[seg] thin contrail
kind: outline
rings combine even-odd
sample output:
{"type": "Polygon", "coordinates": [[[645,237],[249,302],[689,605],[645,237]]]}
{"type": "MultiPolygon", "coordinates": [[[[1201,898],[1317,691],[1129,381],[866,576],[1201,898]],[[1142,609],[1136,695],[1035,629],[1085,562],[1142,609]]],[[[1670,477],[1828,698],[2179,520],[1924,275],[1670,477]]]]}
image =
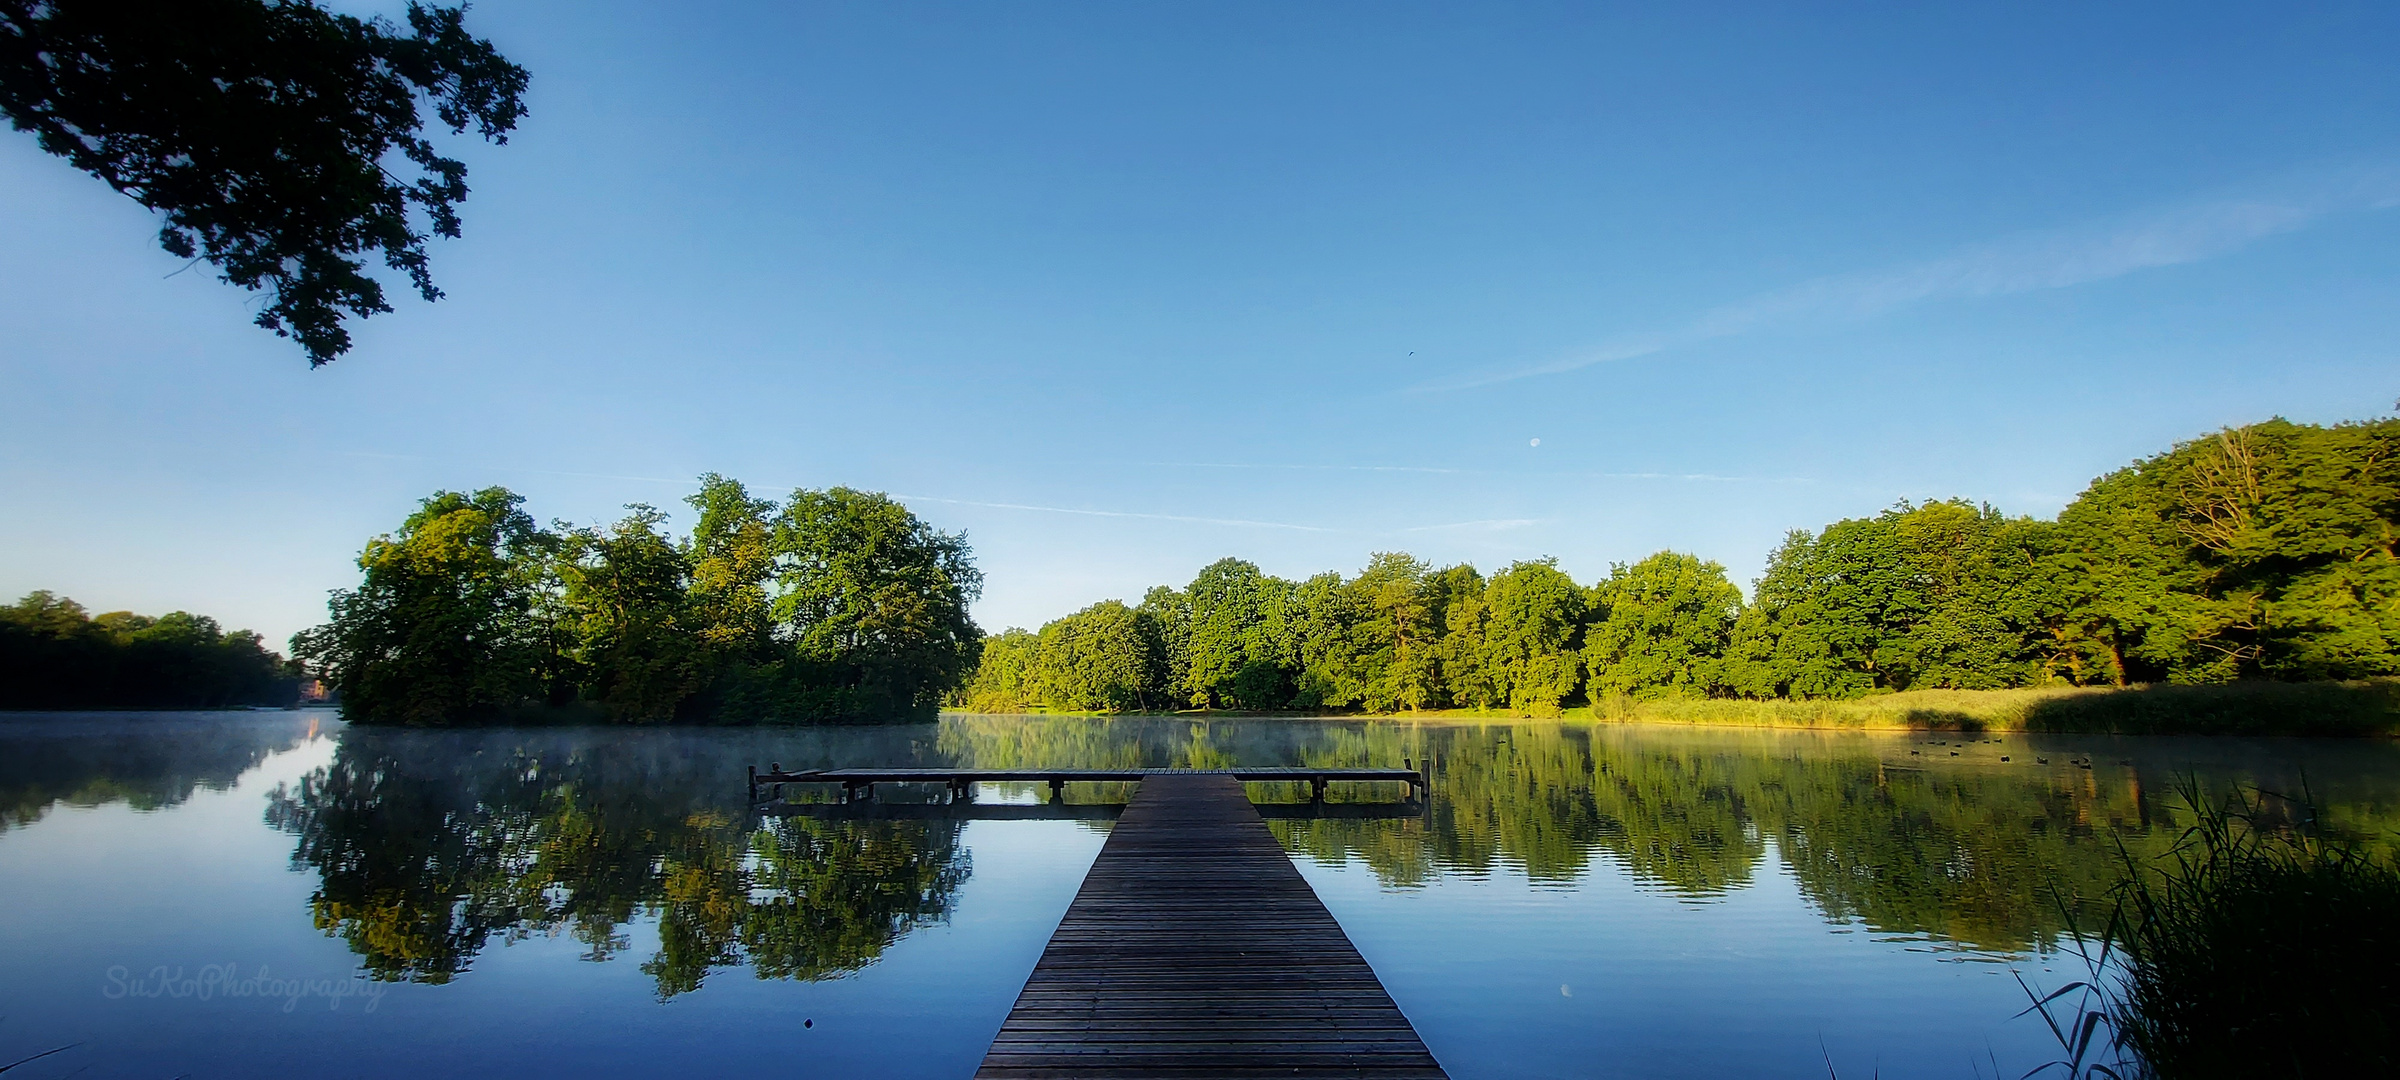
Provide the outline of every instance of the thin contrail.
{"type": "Polygon", "coordinates": [[[2251,192],[2183,202],[2077,227],[2028,233],[1965,248],[1948,256],[1896,269],[1825,277],[1708,310],[1682,327],[1621,335],[1580,353],[1522,367],[1472,372],[1431,380],[1410,389],[1420,392],[1452,391],[1577,370],[1770,328],[1813,321],[1867,318],[1930,299],[1987,297],[2067,287],[2110,279],[2147,269],[2184,264],[2229,254],[2267,237],[2301,230],[2340,214],[2380,210],[2400,205],[2400,168],[2384,165],[2292,173],[2251,192]]]}
{"type": "Polygon", "coordinates": [[[1812,477],[1750,476],[1704,473],[1639,472],[1592,470],[1537,470],[1407,466],[1274,463],[1174,462],[1147,462],[1139,464],[1157,467],[1238,470],[1384,472],[1450,475],[1553,477],[1574,477],[1608,479],[1665,480],[1739,483],[1809,484],[1818,482],[1812,477]]]}
{"type": "Polygon", "coordinates": [[[1461,530],[1502,531],[1540,524],[1543,519],[1484,519],[1443,524],[1409,527],[1397,531],[1404,533],[1461,530]]]}
{"type": "Polygon", "coordinates": [[[1422,466],[1272,463],[1180,462],[1148,462],[1140,463],[1157,467],[1241,470],[1324,471],[1383,472],[1433,474],[1455,474],[1480,472],[1485,470],[1422,466]]]}
{"type": "MultiPolygon", "coordinates": [[[[699,487],[698,479],[677,479],[550,469],[520,465],[489,466],[476,465],[471,467],[497,472],[512,472],[675,485],[687,487],[699,487]]],[[[338,452],[344,456],[380,460],[409,461],[421,461],[461,468],[467,464],[453,459],[441,459],[425,455],[350,450],[338,452]]]]}
{"type": "Polygon", "coordinates": [[[966,506],[1097,517],[1155,520],[1226,526],[1266,528],[1310,532],[1334,532],[1339,530],[1322,527],[1279,522],[1152,513],[1075,508],[955,499],[897,493],[891,493],[892,497],[904,501],[917,501],[966,506]]]}

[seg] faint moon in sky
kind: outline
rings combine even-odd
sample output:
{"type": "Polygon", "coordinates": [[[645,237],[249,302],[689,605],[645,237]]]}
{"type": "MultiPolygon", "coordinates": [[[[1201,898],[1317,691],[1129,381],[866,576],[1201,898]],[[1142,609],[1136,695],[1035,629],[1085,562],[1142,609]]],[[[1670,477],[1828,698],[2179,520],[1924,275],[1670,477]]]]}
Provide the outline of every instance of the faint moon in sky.
{"type": "Polygon", "coordinates": [[[1538,437],[1530,439],[1530,446],[1537,447],[1540,445],[1541,441],[1538,437]]]}

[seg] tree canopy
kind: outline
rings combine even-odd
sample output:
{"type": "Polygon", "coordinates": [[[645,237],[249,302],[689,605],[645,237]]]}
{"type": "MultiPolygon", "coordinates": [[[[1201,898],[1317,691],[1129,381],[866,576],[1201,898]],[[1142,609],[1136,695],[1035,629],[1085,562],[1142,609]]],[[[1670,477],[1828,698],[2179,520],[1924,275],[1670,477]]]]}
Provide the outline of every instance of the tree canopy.
{"type": "Polygon", "coordinates": [[[2103,477],[2060,517],[2066,578],[2076,615],[2062,633],[2062,648],[2118,680],[2221,681],[2234,678],[2337,678],[2400,673],[2400,427],[2400,421],[2318,427],[2277,420],[2197,439],[2103,477]]]}
{"type": "Polygon", "coordinates": [[[294,636],[293,653],[319,668],[342,694],[345,716],[363,722],[441,723],[459,719],[491,719],[520,706],[545,702],[562,670],[541,609],[559,539],[538,527],[516,494],[495,486],[470,495],[445,491],[426,498],[393,535],[371,539],[357,561],[365,577],[358,588],[332,594],[329,623],[294,636]]]}
{"type": "Polygon", "coordinates": [[[585,708],[622,722],[819,720],[927,716],[942,702],[981,711],[1330,710],[1500,709],[1538,717],[1617,698],[1836,698],[1936,688],[2342,679],[2400,674],[2400,419],[2322,427],[2275,420],[2187,442],[2099,478],[2054,521],[2011,515],[1960,499],[1913,503],[1787,535],[1746,598],[1718,564],[1688,553],[1658,552],[1582,587],[1550,558],[1517,562],[1487,577],[1469,565],[1438,568],[1403,552],[1376,553],[1354,577],[1326,571],[1295,582],[1233,557],[1208,564],[1184,587],[1153,587],[1135,604],[1105,600],[1038,628],[983,638],[967,611],[983,584],[963,536],[937,531],[887,496],[836,487],[768,501],[713,473],[687,501],[698,518],[688,538],[666,535],[664,514],[641,505],[610,527],[538,527],[512,492],[440,493],[361,554],[362,584],[333,596],[331,622],[294,638],[294,653],[324,672],[356,719],[410,723],[475,722],[547,708],[585,708]]]}
{"type": "Polygon", "coordinates": [[[1436,569],[1404,553],[1379,553],[1352,579],[1328,572],[1294,583],[1231,557],[1208,566],[1185,589],[1153,588],[1134,612],[1144,630],[1100,643],[1078,629],[1094,608],[1033,633],[1013,632],[953,700],[976,709],[1120,710],[1171,707],[1394,711],[1452,707],[1541,715],[1611,697],[1839,698],[1912,689],[2359,678],[2400,673],[2400,419],[2322,427],[2275,420],[2193,440],[2098,479],[2053,522],[2010,514],[1960,499],[1913,503],[1787,535],[1746,599],[1718,563],[1671,551],[1622,565],[1587,590],[1547,559],[1513,564],[1487,579],[1469,565],[1436,569]],[[1147,683],[1098,695],[1023,674],[1085,665],[1152,673],[1147,683]]]}
{"type": "Polygon", "coordinates": [[[840,488],[796,491],[786,504],[752,498],[738,482],[711,474],[688,501],[700,516],[689,538],[670,537],[661,511],[637,504],[613,526],[540,528],[506,489],[431,495],[394,535],[372,539],[359,559],[364,581],[332,597],[330,622],[294,637],[294,650],[342,693],[346,718],[414,725],[476,723],[583,709],[620,722],[760,722],[919,717],[928,714],[974,664],[982,636],[966,612],[982,585],[963,536],[935,530],[886,496],[840,488]]]}
{"type": "Polygon", "coordinates": [[[454,135],[472,127],[484,139],[501,144],[523,115],[528,73],[463,27],[464,9],[408,4],[405,32],[385,21],[331,13],[310,0],[0,0],[0,112],[54,153],[161,215],[160,245],[177,257],[209,261],[230,284],[271,294],[255,323],[298,342],[315,367],[341,356],[352,344],[344,320],[393,310],[363,256],[377,255],[429,302],[438,299],[425,246],[428,235],[459,236],[457,205],[467,197],[466,166],[425,139],[421,100],[454,135]]]}
{"type": "Polygon", "coordinates": [[[124,707],[216,708],[251,705],[289,705],[297,699],[299,672],[249,630],[224,631],[214,618],[178,611],[155,617],[120,611],[93,616],[73,600],[40,589],[0,609],[0,709],[48,709],[124,707]]]}
{"type": "Polygon", "coordinates": [[[1594,589],[1598,618],[1586,633],[1586,663],[1592,674],[1592,691],[1642,698],[1673,696],[1706,696],[1726,685],[1721,668],[1732,630],[1743,608],[1743,598],[1719,564],[1682,553],[1661,552],[1630,566],[1620,564],[1594,589]]]}

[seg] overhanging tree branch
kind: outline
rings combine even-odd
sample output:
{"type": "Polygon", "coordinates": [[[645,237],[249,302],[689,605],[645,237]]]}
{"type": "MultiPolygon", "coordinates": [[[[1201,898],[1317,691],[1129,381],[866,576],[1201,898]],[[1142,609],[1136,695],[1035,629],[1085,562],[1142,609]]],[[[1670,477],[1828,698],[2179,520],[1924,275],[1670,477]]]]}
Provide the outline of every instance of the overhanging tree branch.
{"type": "Polygon", "coordinates": [[[375,253],[429,302],[443,296],[430,276],[426,236],[461,234],[456,205],[468,196],[465,164],[443,156],[422,135],[421,98],[448,129],[502,144],[523,114],[528,73],[463,28],[464,9],[409,4],[406,33],[386,21],[332,14],[309,0],[0,0],[0,112],[54,153],[162,215],[161,246],[179,258],[206,259],[230,283],[271,295],[255,323],[298,342],[316,367],[345,354],[352,342],[343,322],[393,310],[363,257],[375,253]],[[398,158],[415,167],[413,179],[386,168],[398,158]]]}

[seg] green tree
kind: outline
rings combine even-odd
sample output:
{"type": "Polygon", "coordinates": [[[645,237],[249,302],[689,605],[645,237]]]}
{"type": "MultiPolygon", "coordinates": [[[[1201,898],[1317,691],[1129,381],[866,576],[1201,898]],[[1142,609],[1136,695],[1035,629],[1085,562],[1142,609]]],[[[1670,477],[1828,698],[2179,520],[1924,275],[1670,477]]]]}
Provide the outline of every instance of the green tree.
{"type": "Polygon", "coordinates": [[[1362,600],[1337,571],[1314,575],[1294,587],[1290,607],[1289,665],[1296,671],[1293,703],[1305,709],[1342,708],[1358,705],[1367,695],[1366,657],[1374,644],[1364,640],[1365,609],[1362,600]]]}
{"type": "Polygon", "coordinates": [[[1634,564],[1613,566],[1609,577],[1595,588],[1595,608],[1602,616],[1588,629],[1584,656],[1590,669],[1592,695],[1625,695],[1643,699],[1712,696],[1726,685],[1721,666],[1743,606],[1740,590],[1727,579],[1722,565],[1683,553],[1659,552],[1634,564]]]}
{"type": "Polygon", "coordinates": [[[1485,618],[1479,664],[1489,682],[1491,697],[1519,714],[1554,717],[1581,686],[1584,665],[1578,653],[1586,615],[1586,594],[1550,559],[1517,562],[1492,577],[1484,593],[1485,618]]]}
{"type": "Polygon", "coordinates": [[[406,34],[386,22],[330,13],[309,0],[0,0],[0,107],[17,129],[34,133],[42,146],[163,216],[160,244],[174,256],[211,262],[228,283],[273,294],[256,324],[299,342],[314,366],[332,361],[351,346],[343,320],[392,310],[361,256],[376,253],[429,303],[441,297],[429,273],[426,235],[459,236],[457,205],[468,196],[464,163],[442,156],[423,134],[422,100],[455,135],[470,127],[499,144],[522,116],[527,73],[463,28],[463,9],[408,4],[406,34]]]}
{"type": "Polygon", "coordinates": [[[0,605],[0,708],[180,707],[211,708],[252,704],[290,704],[297,695],[297,674],[252,631],[224,631],[214,618],[177,611],[155,618],[122,611],[88,617],[82,604],[38,590],[12,605],[0,605]]]}
{"type": "Polygon", "coordinates": [[[1020,712],[1045,704],[1036,672],[1042,643],[1036,635],[1021,628],[1011,628],[996,635],[983,637],[976,671],[968,681],[951,695],[951,703],[969,711],[987,713],[1007,713],[1020,712]]]}
{"type": "Polygon", "coordinates": [[[972,671],[981,637],[966,608],[981,592],[982,580],[963,535],[936,531],[887,495],[840,488],[795,491],[777,521],[774,614],[779,640],[787,640],[806,677],[805,708],[835,716],[906,715],[930,711],[972,671]]]}
{"type": "Polygon", "coordinates": [[[2194,440],[2100,478],[2060,515],[2066,538],[2054,560],[2067,597],[2062,633],[2068,646],[2099,659],[2112,679],[2212,682],[2240,678],[2345,678],[2400,673],[2400,561],[2392,553],[2400,527],[2400,420],[2317,427],[2278,419],[2194,440]]]}
{"type": "Polygon", "coordinates": [[[1821,698],[1925,688],[1992,689],[2061,679],[2072,683],[2360,678],[2400,673],[2400,420],[2317,427],[2276,420],[2197,439],[2098,479],[2052,523],[1961,500],[1902,503],[1878,515],[1787,533],[1746,605],[1719,565],[1671,552],[1618,568],[1584,600],[1550,561],[1518,564],[1487,582],[1466,565],[1435,572],[1407,554],[1381,553],[1354,580],[1329,572],[1292,584],[1230,557],[1203,569],[1188,590],[1153,588],[1136,611],[1154,631],[1167,704],[1390,710],[1452,705],[1549,713],[1574,694],[1579,664],[1590,669],[1589,693],[1821,698]]]}
{"type": "Polygon", "coordinates": [[[1123,712],[1150,709],[1152,695],[1163,686],[1163,667],[1157,630],[1143,626],[1146,616],[1116,600],[1101,602],[1043,626],[1036,640],[1033,678],[1042,704],[1066,710],[1123,712]]]}
{"type": "Polygon", "coordinates": [[[2058,615],[2043,566],[2056,541],[2055,526],[1954,500],[1899,505],[1875,518],[1838,521],[1817,535],[1795,530],[1772,556],[1755,598],[1756,612],[1737,626],[1727,684],[1742,693],[1844,698],[1876,690],[1939,687],[1984,688],[2023,685],[2043,677],[2048,627],[2058,615]]]}
{"type": "Polygon", "coordinates": [[[2196,463],[2194,480],[2216,470],[2225,478],[2216,485],[2193,484],[2187,489],[2184,528],[2198,540],[2214,586],[2229,598],[2254,597],[2264,616],[2258,635],[2260,672],[2279,679],[2351,678],[2400,674],[2400,457],[2400,419],[2323,428],[2274,420],[2214,441],[2214,453],[2196,463]]]}
{"type": "Polygon", "coordinates": [[[2053,666],[2071,681],[2123,684],[2160,679],[2177,670],[2189,671],[2198,646],[2194,637],[2213,637],[2223,626],[2201,593],[2200,568],[2190,556],[2190,545],[2174,525],[2156,475],[2131,467],[2098,479],[2060,514],[2061,544],[2049,565],[2064,608],[2053,628],[2053,666]]]}
{"type": "Polygon", "coordinates": [[[1444,696],[1449,704],[1476,709],[1490,708],[1508,701],[1508,695],[1487,654],[1486,643],[1491,611],[1488,582],[1472,566],[1460,565],[1437,574],[1437,590],[1443,594],[1440,646],[1444,696]]]}
{"type": "Polygon", "coordinates": [[[583,528],[564,534],[560,573],[564,588],[563,603],[585,696],[597,702],[612,719],[641,722],[669,721],[705,685],[708,675],[704,642],[694,631],[690,568],[685,551],[658,530],[665,516],[650,506],[635,504],[629,515],[611,529],[583,528]]]}
{"type": "Polygon", "coordinates": [[[534,612],[548,586],[548,565],[559,543],[520,509],[522,498],[496,486],[469,495],[438,491],[408,517],[397,534],[371,540],[357,562],[365,576],[359,588],[332,593],[330,623],[294,636],[294,654],[317,667],[342,695],[345,716],[364,722],[439,724],[498,718],[510,710],[550,700],[560,668],[553,640],[534,612]]]}
{"type": "Polygon", "coordinates": [[[1368,565],[1349,585],[1363,619],[1358,625],[1365,707],[1373,711],[1417,710],[1436,702],[1440,689],[1439,644],[1441,633],[1428,586],[1430,567],[1406,553],[1386,552],[1373,554],[1368,565]]]}
{"type": "Polygon", "coordinates": [[[663,513],[643,505],[610,528],[568,528],[559,536],[535,528],[514,494],[495,488],[470,496],[438,492],[392,537],[378,538],[361,557],[364,584],[334,596],[332,622],[295,638],[296,652],[319,665],[344,696],[352,718],[366,722],[471,723],[500,718],[523,706],[587,703],[622,721],[797,721],[928,715],[974,672],[980,635],[966,611],[982,584],[963,537],[934,530],[887,496],[842,489],[798,492],[786,506],[752,498],[740,484],[711,473],[690,501],[700,519],[686,540],[665,534],[663,513]]]}
{"type": "Polygon", "coordinates": [[[1479,625],[1478,620],[1485,603],[1486,580],[1472,565],[1458,564],[1430,572],[1425,580],[1430,632],[1431,661],[1435,674],[1431,703],[1446,707],[1468,703],[1456,691],[1461,682],[1473,682],[1472,674],[1462,678],[1459,669],[1462,662],[1471,670],[1479,661],[1471,656],[1462,656],[1453,625],[1479,625]]]}
{"type": "Polygon", "coordinates": [[[1291,696],[1288,676],[1281,662],[1283,652],[1272,625],[1290,599],[1291,583],[1264,575],[1255,564],[1227,557],[1203,568],[1185,592],[1190,614],[1184,637],[1186,665],[1180,690],[1195,704],[1215,707],[1272,708],[1282,706],[1291,696]]]}
{"type": "Polygon", "coordinates": [[[1186,594],[1162,584],[1148,589],[1136,610],[1143,618],[1145,626],[1158,635],[1161,683],[1159,688],[1160,708],[1174,708],[1191,704],[1189,687],[1192,662],[1190,646],[1192,615],[1190,600],[1186,594]]]}
{"type": "Polygon", "coordinates": [[[86,631],[94,621],[84,606],[70,598],[58,596],[48,590],[35,590],[14,604],[0,608],[0,620],[25,631],[57,637],[71,636],[86,631]]]}
{"type": "Polygon", "coordinates": [[[685,500],[698,514],[698,521],[686,545],[694,604],[698,611],[698,632],[713,649],[741,654],[754,653],[765,647],[770,638],[771,606],[766,587],[776,571],[775,501],[752,498],[741,483],[711,472],[700,477],[701,490],[685,500]]]}
{"type": "Polygon", "coordinates": [[[1901,550],[1924,597],[1922,615],[1894,639],[1883,662],[1896,688],[1929,687],[1988,689],[2030,684],[2041,680],[2041,627],[2055,618],[2056,609],[2038,569],[2054,543],[2055,525],[1956,501],[1928,503],[1896,517],[1894,527],[1901,550]]]}

